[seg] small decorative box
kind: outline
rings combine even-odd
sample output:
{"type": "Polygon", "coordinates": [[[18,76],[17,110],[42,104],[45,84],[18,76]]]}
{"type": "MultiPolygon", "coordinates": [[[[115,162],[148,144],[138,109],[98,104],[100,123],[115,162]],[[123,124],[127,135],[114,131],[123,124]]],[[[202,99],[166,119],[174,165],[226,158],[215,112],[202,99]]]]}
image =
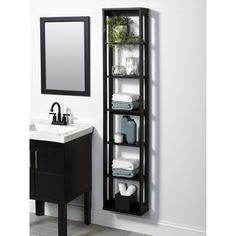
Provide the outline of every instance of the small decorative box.
{"type": "Polygon", "coordinates": [[[118,211],[124,212],[128,212],[133,211],[136,205],[137,199],[137,191],[130,196],[124,196],[120,195],[120,193],[115,194],[115,209],[118,211]]]}

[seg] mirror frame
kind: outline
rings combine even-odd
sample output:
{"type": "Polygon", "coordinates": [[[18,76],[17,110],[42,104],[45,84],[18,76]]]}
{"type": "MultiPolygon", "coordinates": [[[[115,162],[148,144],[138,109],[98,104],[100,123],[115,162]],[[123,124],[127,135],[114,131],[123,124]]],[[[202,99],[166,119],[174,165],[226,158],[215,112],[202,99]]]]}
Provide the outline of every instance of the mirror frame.
{"type": "Polygon", "coordinates": [[[90,96],[90,18],[86,16],[82,16],[84,17],[41,17],[40,20],[40,35],[41,57],[41,93],[44,94],[52,94],[65,95],[86,96],[90,96]],[[45,23],[50,22],[73,22],[75,21],[80,22],[84,22],[84,62],[85,72],[84,76],[85,82],[85,90],[83,91],[61,90],[46,89],[46,64],[45,43],[45,23]]]}

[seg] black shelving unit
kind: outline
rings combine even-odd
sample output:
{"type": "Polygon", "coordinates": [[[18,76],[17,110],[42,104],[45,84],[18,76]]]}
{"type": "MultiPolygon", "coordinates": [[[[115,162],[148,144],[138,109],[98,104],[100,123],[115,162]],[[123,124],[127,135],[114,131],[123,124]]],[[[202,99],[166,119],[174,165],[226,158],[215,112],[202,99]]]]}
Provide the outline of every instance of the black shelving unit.
{"type": "Polygon", "coordinates": [[[126,44],[133,44],[139,47],[139,75],[133,76],[120,76],[112,75],[113,55],[113,49],[109,47],[107,40],[107,34],[106,30],[103,33],[103,94],[104,98],[103,111],[104,116],[103,121],[103,167],[104,172],[103,177],[103,209],[106,210],[135,215],[142,215],[149,210],[149,11],[145,8],[114,8],[112,9],[103,9],[103,29],[106,29],[106,20],[108,18],[115,15],[120,15],[130,17],[138,17],[139,21],[139,40],[134,42],[120,42],[115,44],[119,45],[126,44]],[[140,102],[139,110],[126,111],[128,110],[112,110],[112,98],[114,82],[114,79],[135,79],[139,82],[140,102]],[[132,178],[116,177],[112,175],[112,162],[114,158],[114,147],[116,145],[139,149],[140,172],[139,175],[132,178]],[[139,141],[134,144],[130,144],[126,143],[120,144],[115,143],[113,139],[114,133],[114,115],[127,115],[139,117],[140,124],[139,131],[139,141]],[[138,186],[139,196],[134,208],[128,212],[120,211],[115,206],[114,179],[120,179],[138,182],[138,186]]]}

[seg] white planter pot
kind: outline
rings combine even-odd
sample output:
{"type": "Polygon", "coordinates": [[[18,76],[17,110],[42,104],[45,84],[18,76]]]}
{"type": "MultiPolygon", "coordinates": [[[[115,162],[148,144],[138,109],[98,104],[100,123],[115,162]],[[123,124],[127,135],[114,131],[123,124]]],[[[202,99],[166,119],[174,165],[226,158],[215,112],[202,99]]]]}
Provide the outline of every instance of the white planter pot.
{"type": "MultiPolygon", "coordinates": [[[[114,26],[114,31],[117,33],[121,33],[121,32],[125,34],[126,36],[127,34],[128,29],[127,25],[120,25],[115,27],[114,26]]],[[[120,42],[120,40],[116,40],[115,42],[120,42]]]]}

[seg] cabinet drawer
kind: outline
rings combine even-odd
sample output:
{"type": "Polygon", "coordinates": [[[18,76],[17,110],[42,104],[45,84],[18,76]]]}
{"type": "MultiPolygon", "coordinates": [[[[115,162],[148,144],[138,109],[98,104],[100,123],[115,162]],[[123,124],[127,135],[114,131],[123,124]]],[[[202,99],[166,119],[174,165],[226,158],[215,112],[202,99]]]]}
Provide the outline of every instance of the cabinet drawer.
{"type": "Polygon", "coordinates": [[[64,180],[63,176],[60,176],[48,174],[37,172],[37,174],[35,174],[35,187],[36,197],[45,199],[46,200],[51,201],[49,200],[63,201],[64,199],[64,180]]]}

